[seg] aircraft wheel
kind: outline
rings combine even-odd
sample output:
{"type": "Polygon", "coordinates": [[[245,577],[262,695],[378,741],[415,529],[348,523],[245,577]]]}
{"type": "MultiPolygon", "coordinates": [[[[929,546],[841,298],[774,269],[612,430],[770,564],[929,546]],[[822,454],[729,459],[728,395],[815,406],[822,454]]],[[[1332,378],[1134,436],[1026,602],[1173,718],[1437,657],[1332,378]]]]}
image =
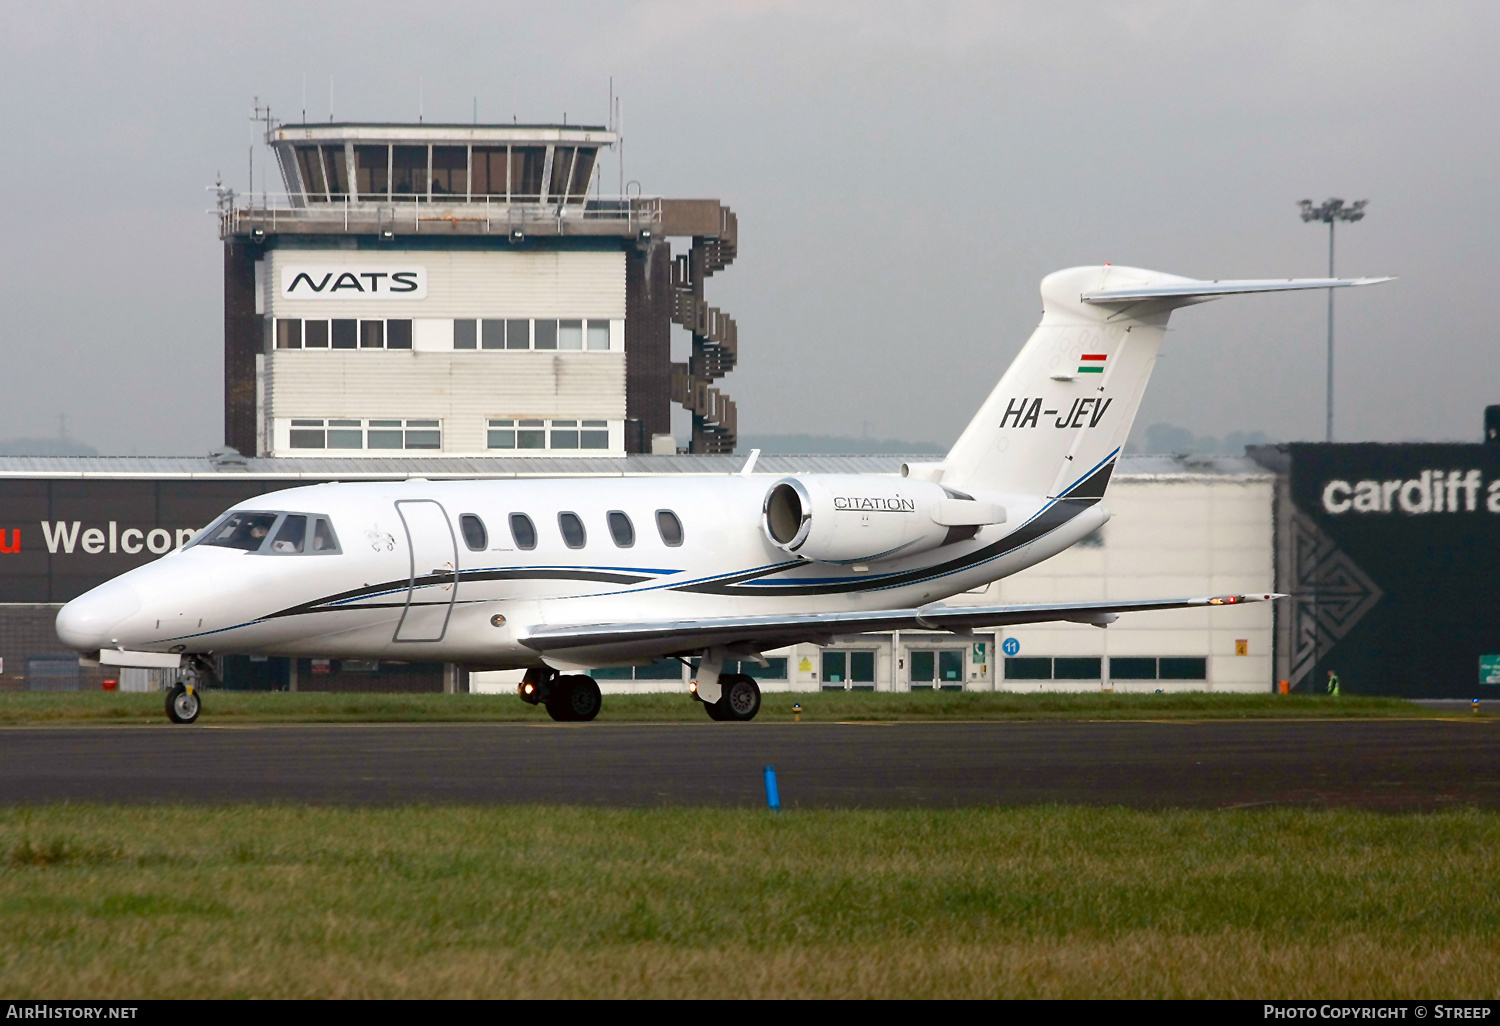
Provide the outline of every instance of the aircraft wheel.
{"type": "Polygon", "coordinates": [[[549,714],[555,721],[564,722],[590,721],[596,717],[602,705],[602,697],[597,684],[592,678],[585,675],[564,675],[551,682],[546,707],[549,714]]]}
{"type": "Polygon", "coordinates": [[[167,692],[166,703],[166,714],[173,723],[182,724],[191,724],[197,719],[201,711],[201,701],[195,689],[191,694],[184,684],[178,683],[167,692]]]}
{"type": "Polygon", "coordinates": [[[567,690],[567,703],[571,720],[586,722],[593,720],[598,714],[602,706],[602,696],[598,685],[594,679],[586,675],[576,675],[569,678],[571,685],[567,690]]]}
{"type": "Polygon", "coordinates": [[[703,702],[698,698],[709,718],[715,721],[721,721],[725,719],[719,702],[711,703],[703,702]]]}
{"type": "Polygon", "coordinates": [[[750,721],[757,715],[761,704],[760,690],[754,678],[744,674],[732,674],[721,678],[722,693],[719,702],[715,703],[719,710],[718,719],[729,721],[750,721]]]}

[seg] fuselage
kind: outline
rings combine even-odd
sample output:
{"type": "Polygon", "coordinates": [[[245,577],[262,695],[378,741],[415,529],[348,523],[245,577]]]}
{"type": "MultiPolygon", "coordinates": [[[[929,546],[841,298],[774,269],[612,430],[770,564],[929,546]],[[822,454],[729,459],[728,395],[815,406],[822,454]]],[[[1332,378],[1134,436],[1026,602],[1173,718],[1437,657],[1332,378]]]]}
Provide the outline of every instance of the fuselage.
{"type": "Polygon", "coordinates": [[[1102,504],[1019,495],[989,495],[1009,512],[1005,523],[982,527],[970,538],[904,558],[854,565],[813,562],[778,548],[762,526],[762,507],[772,476],[325,483],[269,493],[237,505],[192,544],[94,589],[65,606],[58,619],[59,635],[77,649],[450,661],[476,667],[523,667],[541,661],[522,641],[535,626],[916,607],[970,590],[1046,559],[1098,528],[1109,516],[1102,504]]]}

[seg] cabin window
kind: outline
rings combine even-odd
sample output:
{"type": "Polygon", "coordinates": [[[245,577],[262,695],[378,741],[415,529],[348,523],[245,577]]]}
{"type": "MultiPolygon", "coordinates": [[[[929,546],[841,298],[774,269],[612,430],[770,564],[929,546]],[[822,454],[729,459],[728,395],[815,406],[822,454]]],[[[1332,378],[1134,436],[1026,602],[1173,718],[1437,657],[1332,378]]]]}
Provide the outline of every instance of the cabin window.
{"type": "Polygon", "coordinates": [[[607,517],[608,526],[613,540],[618,547],[625,548],[633,546],[635,538],[633,525],[626,513],[616,510],[608,512],[607,517]]]}
{"type": "Polygon", "coordinates": [[[509,522],[512,535],[517,548],[524,550],[530,550],[535,548],[537,544],[537,534],[533,523],[527,515],[520,513],[512,513],[509,517],[509,522]]]}
{"type": "Polygon", "coordinates": [[[305,515],[289,514],[284,517],[268,550],[273,553],[302,553],[307,531],[307,519],[305,515]]]}
{"type": "Polygon", "coordinates": [[[558,523],[565,543],[569,548],[578,549],[583,547],[586,543],[586,533],[583,523],[576,513],[570,512],[563,512],[558,514],[558,523]]]}
{"type": "Polygon", "coordinates": [[[676,514],[669,510],[657,510],[656,515],[656,521],[661,539],[665,545],[672,547],[682,546],[684,539],[684,533],[682,525],[676,514]]]}
{"type": "Polygon", "coordinates": [[[460,529],[466,545],[473,551],[484,551],[487,547],[487,532],[482,520],[475,514],[463,514],[460,518],[460,529]]]}

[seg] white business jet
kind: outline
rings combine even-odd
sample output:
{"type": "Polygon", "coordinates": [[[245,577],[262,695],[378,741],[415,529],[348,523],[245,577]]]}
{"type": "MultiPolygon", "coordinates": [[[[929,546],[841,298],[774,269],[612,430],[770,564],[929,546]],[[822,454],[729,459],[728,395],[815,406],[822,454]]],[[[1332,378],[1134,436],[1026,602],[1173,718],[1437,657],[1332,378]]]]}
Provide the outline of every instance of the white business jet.
{"type": "Polygon", "coordinates": [[[69,601],[55,621],[63,641],[107,665],[182,668],[167,711],[176,723],[196,720],[215,653],[445,661],[477,669],[525,669],[520,695],[560,720],[590,720],[601,708],[600,690],[586,668],[637,665],[668,657],[698,660],[691,691],[715,720],[750,720],[761,704],[752,676],[723,672],[726,661],[762,662],[765,650],[869,631],[934,630],[963,634],[977,628],[1062,620],[1105,627],[1123,612],[1271,601],[1272,593],[1099,602],[949,607],[942,601],[1048,559],[1098,529],[1111,516],[1102,499],[1156,359],[1171,310],[1227,295],[1355,286],[1389,279],[1202,281],[1109,264],[1060,271],[1043,279],[1043,321],[943,461],[906,464],[900,475],[753,475],[753,457],[739,474],[711,478],[670,475],[634,478],[320,484],[265,494],[236,505],[181,549],[69,601]]]}

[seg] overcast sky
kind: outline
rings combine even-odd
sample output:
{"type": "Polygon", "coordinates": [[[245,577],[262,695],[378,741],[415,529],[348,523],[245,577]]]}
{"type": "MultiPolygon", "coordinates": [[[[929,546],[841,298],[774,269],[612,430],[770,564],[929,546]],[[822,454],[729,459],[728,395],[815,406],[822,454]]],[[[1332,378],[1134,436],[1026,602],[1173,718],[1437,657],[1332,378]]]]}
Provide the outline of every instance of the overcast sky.
{"type": "MultiPolygon", "coordinates": [[[[1483,405],[1500,401],[1489,307],[1496,302],[1496,249],[1500,6],[1493,3],[792,3],[768,2],[235,4],[3,3],[0,62],[6,140],[0,172],[0,342],[4,369],[0,437],[55,435],[63,413],[74,436],[107,452],[198,453],[222,441],[222,260],[207,184],[245,185],[253,96],[286,120],[311,119],[337,119],[415,119],[421,92],[427,120],[480,120],[605,121],[609,76],[625,99],[625,174],[653,195],[721,198],[740,215],[740,259],[708,284],[708,297],[739,320],[741,365],[722,386],[738,401],[741,433],[810,432],[951,442],[1037,323],[1039,279],[1056,268],[1109,261],[1204,278],[1325,274],[1328,230],[1298,220],[1297,199],[1370,198],[1367,219],[1339,233],[1340,274],[1400,274],[1399,282],[1339,295],[1337,431],[1341,440],[1478,439],[1483,405]]],[[[1322,438],[1325,298],[1314,294],[1230,299],[1178,313],[1136,426],[1169,420],[1204,436],[1259,429],[1281,440],[1322,438]]]]}

